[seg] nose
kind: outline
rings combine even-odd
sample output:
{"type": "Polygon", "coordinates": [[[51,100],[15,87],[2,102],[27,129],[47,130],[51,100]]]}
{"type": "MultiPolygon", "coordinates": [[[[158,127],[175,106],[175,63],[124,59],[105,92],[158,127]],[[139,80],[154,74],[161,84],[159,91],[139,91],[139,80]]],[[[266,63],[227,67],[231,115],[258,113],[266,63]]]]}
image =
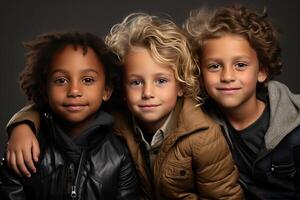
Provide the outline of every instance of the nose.
{"type": "Polygon", "coordinates": [[[81,97],[82,95],[80,84],[75,82],[76,83],[72,82],[71,82],[69,86],[68,93],[67,92],[67,97],[72,98],[81,97]]]}
{"type": "Polygon", "coordinates": [[[221,81],[224,82],[231,82],[235,80],[235,74],[234,69],[233,69],[230,67],[224,67],[221,73],[221,81]]]}
{"type": "Polygon", "coordinates": [[[148,83],[146,83],[143,88],[142,94],[142,98],[144,99],[153,98],[154,96],[154,89],[152,84],[148,83]]]}

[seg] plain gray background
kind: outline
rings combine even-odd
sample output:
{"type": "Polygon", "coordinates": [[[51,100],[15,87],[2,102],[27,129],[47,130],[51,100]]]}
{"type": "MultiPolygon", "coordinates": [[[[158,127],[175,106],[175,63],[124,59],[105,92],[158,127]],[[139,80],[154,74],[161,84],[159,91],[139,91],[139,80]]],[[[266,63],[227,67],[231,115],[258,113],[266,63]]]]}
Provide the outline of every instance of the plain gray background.
{"type": "Polygon", "coordinates": [[[300,3],[296,0],[288,0],[284,1],[280,0],[249,0],[229,1],[209,0],[205,1],[201,0],[153,0],[149,1],[135,0],[64,0],[56,1],[28,0],[24,1],[10,0],[1,0],[0,13],[0,56],[1,60],[0,85],[1,89],[0,136],[0,152],[2,155],[6,142],[5,125],[10,117],[26,104],[26,98],[19,90],[17,82],[18,73],[23,69],[24,59],[24,49],[21,42],[33,39],[37,35],[46,32],[70,30],[88,31],[103,36],[109,31],[112,25],[119,22],[127,15],[132,12],[144,12],[160,15],[164,13],[169,15],[180,25],[183,23],[190,10],[199,8],[203,6],[210,7],[238,3],[260,11],[267,7],[269,15],[275,24],[280,27],[282,34],[281,43],[284,62],[283,73],[276,79],[285,83],[293,92],[300,93],[299,77],[300,71],[298,64],[298,59],[300,59],[300,29],[299,22],[300,16],[299,7],[300,3]]]}

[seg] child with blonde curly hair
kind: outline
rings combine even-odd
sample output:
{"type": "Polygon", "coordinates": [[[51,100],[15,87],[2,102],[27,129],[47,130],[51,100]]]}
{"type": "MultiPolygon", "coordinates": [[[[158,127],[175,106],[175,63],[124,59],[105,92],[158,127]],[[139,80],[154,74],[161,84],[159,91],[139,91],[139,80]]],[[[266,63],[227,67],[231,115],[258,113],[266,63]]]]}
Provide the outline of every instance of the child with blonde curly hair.
{"type": "Polygon", "coordinates": [[[278,32],[268,19],[266,11],[260,14],[241,6],[234,5],[215,9],[212,13],[205,10],[194,11],[188,19],[185,26],[194,48],[195,56],[199,61],[202,73],[201,78],[208,98],[204,106],[209,114],[222,126],[240,173],[240,182],[244,187],[246,199],[300,199],[300,96],[291,93],[287,87],[281,83],[271,80],[281,71],[282,63],[280,52],[278,32]]]}
{"type": "MultiPolygon", "coordinates": [[[[199,69],[197,64],[191,55],[189,43],[182,30],[169,20],[145,14],[131,14],[120,23],[115,25],[106,38],[106,43],[119,58],[121,63],[121,83],[120,87],[123,96],[118,99],[124,99],[129,112],[113,111],[116,118],[115,131],[124,137],[129,148],[139,174],[142,196],[151,199],[243,199],[243,194],[238,181],[238,173],[232,158],[226,141],[219,126],[206,114],[202,110],[198,102],[199,84],[198,80],[199,69]]],[[[10,143],[12,150],[12,144],[19,147],[21,145],[13,137],[25,138],[21,131],[17,131],[17,126],[12,132],[10,143]]],[[[18,121],[31,120],[30,116],[23,113],[23,117],[18,116],[18,121]]]]}

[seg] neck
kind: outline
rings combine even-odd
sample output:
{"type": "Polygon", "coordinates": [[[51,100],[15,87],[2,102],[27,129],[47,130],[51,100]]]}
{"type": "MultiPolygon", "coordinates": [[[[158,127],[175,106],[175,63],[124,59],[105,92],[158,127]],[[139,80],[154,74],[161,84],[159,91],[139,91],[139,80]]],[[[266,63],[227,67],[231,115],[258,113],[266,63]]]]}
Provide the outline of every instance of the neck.
{"type": "Polygon", "coordinates": [[[139,125],[143,133],[143,134],[153,136],[156,132],[162,125],[163,124],[159,125],[156,123],[140,123],[139,121],[139,125]]]}
{"type": "Polygon", "coordinates": [[[79,122],[69,123],[71,122],[62,121],[61,125],[66,132],[71,138],[75,138],[81,135],[83,131],[87,129],[91,124],[91,121],[95,119],[95,115],[93,115],[83,121],[79,122]]]}
{"type": "Polygon", "coordinates": [[[245,105],[245,106],[232,109],[233,108],[227,109],[222,109],[223,112],[230,124],[237,130],[242,130],[248,127],[253,123],[260,117],[263,112],[265,107],[265,103],[260,100],[255,98],[255,101],[249,102],[246,103],[249,105],[245,105]]]}
{"type": "Polygon", "coordinates": [[[138,120],[138,123],[145,137],[146,137],[151,140],[153,136],[157,131],[157,130],[161,128],[166,121],[169,115],[166,116],[159,120],[158,121],[150,122],[145,123],[145,122],[138,120]]]}

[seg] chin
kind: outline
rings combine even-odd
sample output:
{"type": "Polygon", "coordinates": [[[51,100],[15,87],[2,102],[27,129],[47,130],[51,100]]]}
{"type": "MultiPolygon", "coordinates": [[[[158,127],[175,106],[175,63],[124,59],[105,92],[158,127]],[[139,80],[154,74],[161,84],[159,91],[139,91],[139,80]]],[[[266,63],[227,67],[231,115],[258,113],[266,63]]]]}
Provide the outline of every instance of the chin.
{"type": "Polygon", "coordinates": [[[228,109],[232,109],[237,107],[241,104],[239,104],[236,102],[218,102],[217,104],[222,108],[228,109]]]}

